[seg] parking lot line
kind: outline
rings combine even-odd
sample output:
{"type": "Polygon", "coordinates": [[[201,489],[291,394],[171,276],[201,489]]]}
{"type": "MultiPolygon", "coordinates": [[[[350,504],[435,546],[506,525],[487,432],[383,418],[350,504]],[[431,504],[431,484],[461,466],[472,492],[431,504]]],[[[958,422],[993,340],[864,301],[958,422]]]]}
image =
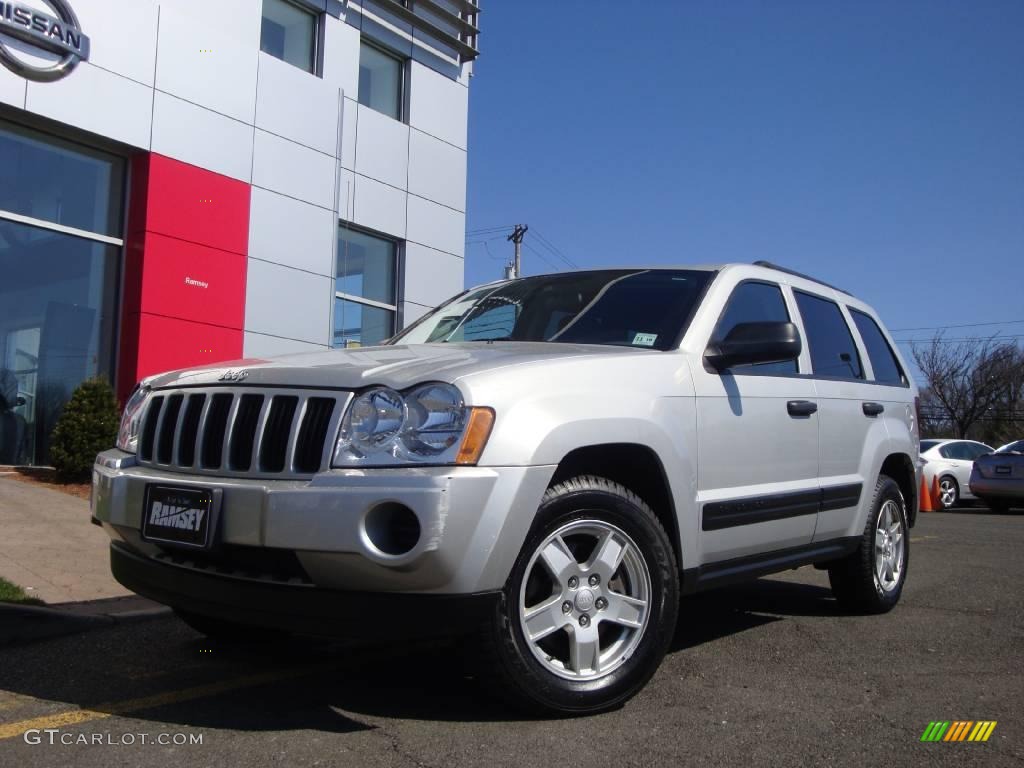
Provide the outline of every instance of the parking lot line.
{"type": "Polygon", "coordinates": [[[282,680],[295,678],[314,673],[329,670],[333,665],[295,667],[246,676],[175,691],[170,691],[140,698],[98,705],[87,709],[77,709],[7,724],[0,725],[0,741],[22,735],[25,731],[35,729],[54,729],[82,723],[207,697],[236,690],[282,680]]]}

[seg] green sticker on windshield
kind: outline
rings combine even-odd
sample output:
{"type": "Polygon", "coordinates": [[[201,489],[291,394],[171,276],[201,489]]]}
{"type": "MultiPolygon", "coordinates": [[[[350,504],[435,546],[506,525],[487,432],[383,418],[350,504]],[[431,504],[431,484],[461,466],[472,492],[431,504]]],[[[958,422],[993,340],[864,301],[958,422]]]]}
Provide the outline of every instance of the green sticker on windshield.
{"type": "Polygon", "coordinates": [[[636,333],[632,342],[633,345],[637,345],[651,347],[654,345],[657,339],[657,334],[643,333],[636,333]]]}

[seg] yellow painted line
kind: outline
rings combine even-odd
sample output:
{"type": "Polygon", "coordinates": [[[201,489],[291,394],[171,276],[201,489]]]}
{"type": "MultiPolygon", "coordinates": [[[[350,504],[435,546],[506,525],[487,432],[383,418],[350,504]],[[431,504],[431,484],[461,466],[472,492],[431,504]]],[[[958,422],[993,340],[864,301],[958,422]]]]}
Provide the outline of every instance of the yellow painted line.
{"type": "Polygon", "coordinates": [[[986,729],[983,734],[979,735],[979,741],[987,741],[992,733],[998,721],[991,721],[986,729]]]}
{"type": "Polygon", "coordinates": [[[50,729],[64,727],[153,708],[212,696],[227,692],[305,675],[326,670],[325,665],[284,669],[227,680],[176,691],[171,691],[140,698],[98,705],[88,709],[77,709],[7,724],[0,725],[0,740],[16,737],[31,729],[50,729]]]}
{"type": "Polygon", "coordinates": [[[975,726],[969,735],[967,740],[972,742],[977,740],[978,735],[984,730],[988,723],[984,721],[979,721],[975,726]]]}

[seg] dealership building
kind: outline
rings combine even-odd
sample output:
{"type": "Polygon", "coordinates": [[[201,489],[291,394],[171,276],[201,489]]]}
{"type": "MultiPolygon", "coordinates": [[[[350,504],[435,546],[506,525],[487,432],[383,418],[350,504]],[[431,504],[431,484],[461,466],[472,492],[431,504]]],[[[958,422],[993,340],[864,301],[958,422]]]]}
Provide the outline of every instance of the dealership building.
{"type": "Polygon", "coordinates": [[[87,377],[106,376],[124,399],[138,379],[158,371],[240,358],[371,344],[387,337],[463,287],[468,90],[477,44],[477,0],[22,0],[0,5],[0,463],[47,463],[49,433],[74,387],[87,377]]]}

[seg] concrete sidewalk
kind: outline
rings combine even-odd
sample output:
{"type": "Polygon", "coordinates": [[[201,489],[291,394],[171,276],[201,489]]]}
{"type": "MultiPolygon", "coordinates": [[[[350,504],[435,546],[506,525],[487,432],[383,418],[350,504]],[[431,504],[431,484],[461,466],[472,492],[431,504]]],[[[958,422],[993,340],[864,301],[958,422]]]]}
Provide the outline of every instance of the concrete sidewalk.
{"type": "Polygon", "coordinates": [[[110,539],[101,529],[91,523],[88,501],[0,474],[0,575],[50,605],[122,598],[133,594],[116,582],[110,574],[108,548],[110,539]]]}

